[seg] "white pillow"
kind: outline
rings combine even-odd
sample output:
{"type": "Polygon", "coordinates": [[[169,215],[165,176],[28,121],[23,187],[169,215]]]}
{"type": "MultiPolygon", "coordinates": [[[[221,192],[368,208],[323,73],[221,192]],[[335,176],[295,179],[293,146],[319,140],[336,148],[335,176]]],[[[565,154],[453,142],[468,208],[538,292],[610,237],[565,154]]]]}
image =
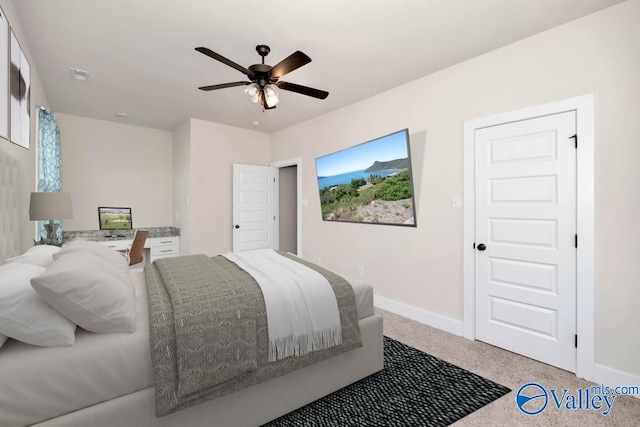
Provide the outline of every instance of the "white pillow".
{"type": "Polygon", "coordinates": [[[0,266],[0,333],[15,339],[32,345],[48,347],[63,346],[72,346],[75,341],[75,325],[53,308],[40,299],[30,284],[30,279],[44,272],[46,268],[14,262],[0,266]]]}
{"type": "Polygon", "coordinates": [[[50,245],[35,245],[29,249],[23,254],[15,257],[6,259],[6,263],[16,262],[38,266],[47,267],[54,262],[53,255],[60,251],[61,247],[50,245]]]}
{"type": "Polygon", "coordinates": [[[75,253],[88,253],[98,257],[109,263],[119,268],[123,271],[129,274],[128,262],[125,256],[121,253],[101,243],[97,242],[81,240],[74,240],[74,241],[64,244],[61,251],[53,255],[53,259],[56,260],[68,254],[75,253]]]}
{"type": "Polygon", "coordinates": [[[57,260],[42,274],[31,279],[31,285],[42,299],[80,327],[93,332],[102,333],[134,332],[136,328],[136,307],[134,290],[130,274],[125,273],[92,254],[78,252],[66,254],[57,260]]]}

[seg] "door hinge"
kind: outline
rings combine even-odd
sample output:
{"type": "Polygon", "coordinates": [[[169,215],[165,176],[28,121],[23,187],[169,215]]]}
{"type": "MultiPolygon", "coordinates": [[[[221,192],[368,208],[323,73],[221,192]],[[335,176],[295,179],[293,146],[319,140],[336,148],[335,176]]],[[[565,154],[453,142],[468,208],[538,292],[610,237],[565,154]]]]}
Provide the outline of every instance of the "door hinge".
{"type": "Polygon", "coordinates": [[[575,248],[578,248],[578,236],[579,235],[575,234],[575,240],[574,245],[575,243],[575,248]]]}
{"type": "Polygon", "coordinates": [[[476,243],[474,241],[473,245],[473,249],[477,248],[476,247],[476,243]]]}
{"type": "Polygon", "coordinates": [[[579,135],[575,134],[574,135],[570,137],[570,139],[573,138],[575,142],[575,147],[577,150],[578,146],[578,136],[579,135]]]}
{"type": "Polygon", "coordinates": [[[576,333],[574,341],[575,348],[579,347],[578,346],[578,337],[576,333]]]}
{"type": "Polygon", "coordinates": [[[276,178],[274,176],[273,180],[274,184],[276,182],[276,178]]]}

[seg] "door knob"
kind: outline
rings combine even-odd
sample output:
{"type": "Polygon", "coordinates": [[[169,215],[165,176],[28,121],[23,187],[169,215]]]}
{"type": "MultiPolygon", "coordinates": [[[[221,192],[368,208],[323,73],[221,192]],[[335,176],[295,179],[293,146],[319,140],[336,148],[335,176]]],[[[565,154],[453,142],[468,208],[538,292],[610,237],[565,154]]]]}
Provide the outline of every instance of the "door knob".
{"type": "Polygon", "coordinates": [[[482,243],[477,245],[477,249],[480,251],[484,251],[486,249],[486,245],[482,243]]]}
{"type": "Polygon", "coordinates": [[[239,225],[235,225],[235,228],[238,229],[241,227],[239,225]]]}

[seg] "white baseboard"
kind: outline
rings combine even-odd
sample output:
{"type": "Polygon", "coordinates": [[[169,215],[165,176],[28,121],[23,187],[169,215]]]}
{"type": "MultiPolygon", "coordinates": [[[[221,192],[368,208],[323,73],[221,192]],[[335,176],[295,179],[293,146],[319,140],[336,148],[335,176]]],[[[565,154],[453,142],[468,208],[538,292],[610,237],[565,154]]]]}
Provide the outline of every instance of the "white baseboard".
{"type": "Polygon", "coordinates": [[[432,327],[440,329],[458,336],[463,336],[463,323],[464,322],[426,311],[386,298],[374,295],[374,306],[387,311],[394,313],[432,327]]]}
{"type": "MultiPolygon", "coordinates": [[[[598,384],[602,384],[610,386],[636,386],[640,387],[640,376],[637,376],[605,366],[595,363],[593,373],[594,377],[592,381],[598,384]]],[[[640,395],[632,395],[637,398],[640,398],[640,395]]]]}
{"type": "MultiPolygon", "coordinates": [[[[437,314],[432,313],[418,308],[383,297],[374,295],[374,306],[387,311],[394,313],[432,327],[440,329],[458,336],[463,336],[463,322],[437,314]]],[[[587,379],[597,384],[602,384],[610,386],[640,386],[640,377],[602,365],[595,363],[593,370],[593,378],[587,379]]],[[[640,395],[633,395],[639,399],[640,395]]]]}

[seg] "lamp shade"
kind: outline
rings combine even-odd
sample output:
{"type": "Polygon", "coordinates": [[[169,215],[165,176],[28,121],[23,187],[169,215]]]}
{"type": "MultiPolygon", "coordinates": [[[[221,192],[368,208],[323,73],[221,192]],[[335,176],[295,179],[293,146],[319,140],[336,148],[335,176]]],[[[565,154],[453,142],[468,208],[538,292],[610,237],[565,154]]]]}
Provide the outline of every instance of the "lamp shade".
{"type": "Polygon", "coordinates": [[[31,192],[29,214],[31,220],[46,220],[67,219],[73,217],[72,210],[71,196],[69,192],[31,192]]]}
{"type": "Polygon", "coordinates": [[[264,87],[264,91],[265,103],[267,107],[271,108],[278,104],[279,100],[279,92],[276,85],[269,84],[264,87]]]}
{"type": "Polygon", "coordinates": [[[261,90],[259,86],[255,83],[251,83],[245,90],[245,92],[249,97],[251,103],[256,104],[260,102],[261,98],[261,90]]]}

